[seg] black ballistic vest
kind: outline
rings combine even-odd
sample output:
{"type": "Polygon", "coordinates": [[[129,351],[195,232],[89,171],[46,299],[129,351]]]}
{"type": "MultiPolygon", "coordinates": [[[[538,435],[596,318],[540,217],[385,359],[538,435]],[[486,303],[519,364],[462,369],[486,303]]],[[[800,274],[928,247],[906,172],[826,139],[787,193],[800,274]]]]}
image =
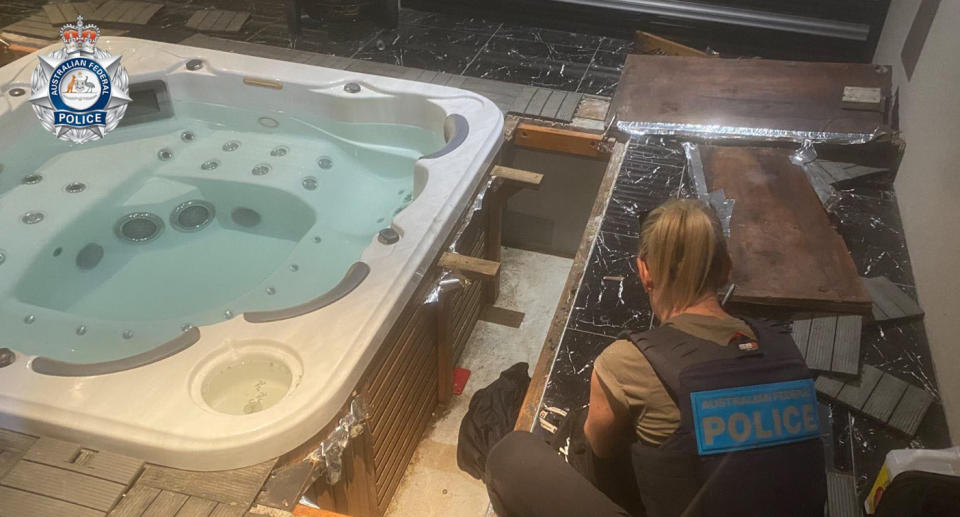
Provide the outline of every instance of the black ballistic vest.
{"type": "Polygon", "coordinates": [[[632,448],[632,457],[638,485],[648,517],[754,517],[823,517],[826,492],[823,444],[818,437],[792,443],[709,455],[699,455],[690,393],[812,378],[796,345],[787,331],[749,320],[760,347],[753,350],[733,344],[723,346],[693,336],[666,325],[650,331],[633,333],[627,336],[645,356],[680,410],[681,420],[678,430],[658,447],[637,441],[632,448]]]}

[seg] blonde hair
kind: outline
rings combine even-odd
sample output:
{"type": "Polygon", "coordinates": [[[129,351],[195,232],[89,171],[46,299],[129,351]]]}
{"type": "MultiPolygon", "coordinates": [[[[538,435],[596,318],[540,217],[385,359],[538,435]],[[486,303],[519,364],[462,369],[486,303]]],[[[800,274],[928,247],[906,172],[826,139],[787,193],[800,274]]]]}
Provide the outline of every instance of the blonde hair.
{"type": "Polygon", "coordinates": [[[642,225],[639,255],[645,263],[656,290],[656,302],[669,312],[682,310],[696,303],[709,293],[720,288],[730,264],[726,243],[719,221],[711,208],[700,200],[683,199],[669,201],[656,208],[647,216],[642,225]]]}

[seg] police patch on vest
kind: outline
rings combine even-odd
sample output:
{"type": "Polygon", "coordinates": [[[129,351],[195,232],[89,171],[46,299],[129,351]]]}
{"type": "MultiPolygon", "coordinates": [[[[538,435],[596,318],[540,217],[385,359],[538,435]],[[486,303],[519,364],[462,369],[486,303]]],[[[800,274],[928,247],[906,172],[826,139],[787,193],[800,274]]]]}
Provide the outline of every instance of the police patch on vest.
{"type": "Polygon", "coordinates": [[[813,379],[791,381],[690,393],[699,455],[706,455],[779,445],[809,439],[819,435],[819,420],[813,379]]]}

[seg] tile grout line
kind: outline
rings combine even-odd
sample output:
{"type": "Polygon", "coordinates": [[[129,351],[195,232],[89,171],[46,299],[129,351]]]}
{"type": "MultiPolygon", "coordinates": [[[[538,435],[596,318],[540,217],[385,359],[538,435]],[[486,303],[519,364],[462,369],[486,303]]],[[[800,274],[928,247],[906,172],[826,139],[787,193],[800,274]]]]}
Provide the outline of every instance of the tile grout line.
{"type": "Polygon", "coordinates": [[[476,60],[496,35],[502,27],[504,23],[500,23],[497,28],[489,37],[485,42],[478,50],[471,60],[469,61],[458,75],[464,76],[465,73],[476,60]]]}
{"type": "Polygon", "coordinates": [[[602,45],[605,38],[601,37],[596,48],[595,49],[590,61],[587,65],[584,73],[581,77],[574,91],[576,93],[583,93],[579,90],[585,79],[587,74],[589,73],[599,51],[599,49],[602,45]]]}

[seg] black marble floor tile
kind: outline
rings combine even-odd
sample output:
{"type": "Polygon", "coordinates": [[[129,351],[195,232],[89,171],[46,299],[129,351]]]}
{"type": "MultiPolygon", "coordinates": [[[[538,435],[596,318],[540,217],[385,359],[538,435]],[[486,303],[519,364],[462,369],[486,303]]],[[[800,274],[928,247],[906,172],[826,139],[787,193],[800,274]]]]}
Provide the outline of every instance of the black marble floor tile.
{"type": "Polygon", "coordinates": [[[589,386],[594,362],[597,356],[614,340],[607,336],[567,329],[563,335],[552,371],[544,390],[543,405],[569,410],[586,406],[589,400],[589,386]]]}
{"type": "Polygon", "coordinates": [[[631,52],[633,48],[633,41],[626,39],[610,38],[612,37],[605,37],[599,46],[598,50],[602,52],[609,52],[625,56],[631,52]]]}
{"type": "Polygon", "coordinates": [[[606,51],[597,51],[594,57],[593,64],[597,70],[600,70],[619,73],[622,69],[626,58],[626,53],[621,53],[606,51]]]}
{"type": "Polygon", "coordinates": [[[474,61],[463,73],[469,76],[535,86],[559,89],[569,91],[575,91],[587,68],[587,64],[565,62],[529,61],[520,61],[510,56],[481,52],[474,61]]]}
{"type": "Polygon", "coordinates": [[[637,237],[600,232],[581,282],[568,323],[569,328],[615,337],[625,330],[647,330],[650,326],[652,315],[647,296],[644,292],[637,276],[636,258],[639,241],[637,237]]]}
{"type": "Polygon", "coordinates": [[[497,36],[518,40],[533,41],[552,45],[559,44],[578,47],[587,49],[596,50],[604,38],[600,36],[538,27],[504,23],[497,32],[497,36]]]}
{"type": "Polygon", "coordinates": [[[476,32],[411,25],[394,30],[385,31],[376,36],[361,50],[353,56],[355,58],[456,74],[461,73],[483,47],[489,37],[476,32]]]}
{"type": "Polygon", "coordinates": [[[838,222],[837,228],[849,249],[861,276],[885,276],[895,283],[913,285],[914,283],[908,250],[899,213],[896,195],[893,190],[867,186],[841,189],[834,201],[828,206],[828,210],[838,222]]]}
{"type": "Polygon", "coordinates": [[[642,140],[631,140],[613,190],[601,228],[602,230],[631,236],[638,236],[641,221],[646,214],[671,197],[689,197],[689,189],[686,184],[684,175],[685,157],[679,146],[675,144],[669,144],[658,138],[649,138],[642,140]]]}
{"type": "Polygon", "coordinates": [[[595,48],[540,41],[518,39],[502,36],[498,34],[491,38],[484,49],[484,54],[496,54],[519,60],[522,62],[540,60],[555,62],[568,62],[586,64],[590,63],[595,53],[595,48]]]}
{"type": "Polygon", "coordinates": [[[400,26],[414,25],[475,32],[491,35],[500,27],[501,23],[497,21],[475,16],[461,16],[453,14],[432,12],[409,9],[402,9],[400,13],[400,26]]]}
{"type": "Polygon", "coordinates": [[[619,83],[620,77],[619,71],[610,71],[597,69],[592,66],[585,75],[577,91],[581,93],[610,97],[613,96],[619,83]]]}

